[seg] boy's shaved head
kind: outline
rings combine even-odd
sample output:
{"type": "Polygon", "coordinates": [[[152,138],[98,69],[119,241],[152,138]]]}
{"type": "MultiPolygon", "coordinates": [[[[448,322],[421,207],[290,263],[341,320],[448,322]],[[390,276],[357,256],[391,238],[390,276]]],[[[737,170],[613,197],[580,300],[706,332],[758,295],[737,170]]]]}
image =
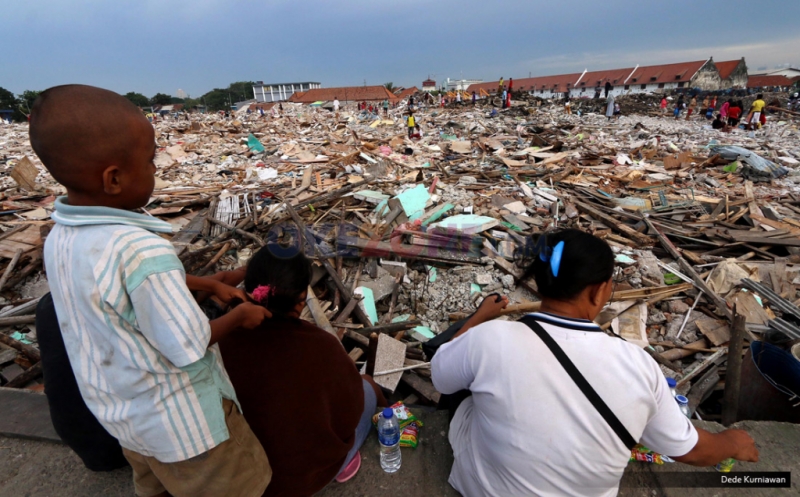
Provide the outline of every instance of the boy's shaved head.
{"type": "Polygon", "coordinates": [[[131,150],[141,146],[142,132],[149,132],[152,137],[152,128],[140,110],[128,100],[114,92],[86,85],[65,85],[51,88],[43,92],[36,100],[31,111],[30,128],[30,139],[32,147],[54,178],[69,189],[87,192],[98,189],[102,182],[101,170],[111,165],[126,168],[131,150]]]}

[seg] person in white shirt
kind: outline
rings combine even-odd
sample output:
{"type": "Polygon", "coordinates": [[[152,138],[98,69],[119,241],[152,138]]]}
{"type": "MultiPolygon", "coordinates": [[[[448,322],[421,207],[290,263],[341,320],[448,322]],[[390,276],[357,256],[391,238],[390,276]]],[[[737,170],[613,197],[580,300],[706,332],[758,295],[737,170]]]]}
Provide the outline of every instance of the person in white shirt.
{"type": "MultiPolygon", "coordinates": [[[[432,359],[432,381],[439,392],[450,395],[467,389],[472,393],[457,408],[448,433],[455,460],[448,482],[464,496],[616,496],[620,480],[631,454],[629,447],[573,380],[554,354],[532,328],[521,322],[494,320],[508,300],[487,298],[450,341],[442,345],[432,359]]],[[[638,441],[655,451],[691,465],[711,466],[731,456],[739,461],[758,461],[758,452],[751,437],[743,430],[729,430],[716,434],[694,427],[679,409],[656,362],[638,346],[605,334],[593,321],[611,297],[613,287],[614,255],[607,243],[578,229],[547,233],[527,254],[533,260],[523,278],[534,277],[542,298],[541,312],[530,315],[563,351],[619,421],[631,442],[638,441]]]]}
{"type": "Polygon", "coordinates": [[[335,97],[333,104],[335,113],[338,113],[339,111],[340,104],[338,100],[338,97],[335,97]]]}

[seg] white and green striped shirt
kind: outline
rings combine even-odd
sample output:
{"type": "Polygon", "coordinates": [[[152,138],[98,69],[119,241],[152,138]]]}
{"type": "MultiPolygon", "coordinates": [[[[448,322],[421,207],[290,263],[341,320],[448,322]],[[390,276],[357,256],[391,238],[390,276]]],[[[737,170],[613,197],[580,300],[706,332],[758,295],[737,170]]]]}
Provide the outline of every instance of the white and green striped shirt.
{"type": "Polygon", "coordinates": [[[229,438],[222,406],[223,397],[236,401],[235,393],[223,365],[217,346],[208,347],[211,332],[209,322],[186,287],[184,269],[171,244],[154,232],[172,232],[171,225],[151,217],[112,208],[72,206],[62,197],[57,199],[52,217],[56,224],[45,242],[44,253],[48,278],[67,352],[84,400],[100,422],[125,448],[167,463],[185,460],[206,452],[229,438]]]}

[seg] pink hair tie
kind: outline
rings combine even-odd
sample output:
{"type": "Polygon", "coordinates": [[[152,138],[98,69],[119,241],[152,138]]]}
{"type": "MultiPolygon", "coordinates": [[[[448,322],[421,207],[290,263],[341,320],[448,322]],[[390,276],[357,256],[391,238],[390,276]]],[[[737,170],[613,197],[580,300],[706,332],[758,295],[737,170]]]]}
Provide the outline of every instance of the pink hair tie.
{"type": "Polygon", "coordinates": [[[261,304],[266,304],[270,295],[273,293],[273,288],[269,285],[260,285],[253,290],[252,295],[255,301],[261,304]]]}

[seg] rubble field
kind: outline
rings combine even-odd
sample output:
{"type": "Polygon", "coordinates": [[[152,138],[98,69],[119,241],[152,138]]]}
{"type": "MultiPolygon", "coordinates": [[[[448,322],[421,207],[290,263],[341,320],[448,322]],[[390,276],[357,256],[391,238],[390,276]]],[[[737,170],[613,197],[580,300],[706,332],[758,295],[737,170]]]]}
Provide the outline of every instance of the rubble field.
{"type": "MultiPolygon", "coordinates": [[[[272,241],[303,251],[315,261],[315,276],[304,317],[340,337],[355,362],[371,372],[382,386],[408,402],[434,405],[439,401],[421,345],[474,311],[483,298],[495,292],[510,297],[505,320],[539,309],[535,281],[520,280],[532,236],[565,226],[586,230],[606,240],[614,250],[618,267],[613,300],[597,320],[605,331],[645,348],[689,397],[691,409],[705,420],[725,419],[724,380],[751,341],[766,341],[788,350],[800,337],[800,168],[800,147],[797,116],[772,112],[763,130],[714,131],[704,117],[688,121],[659,116],[657,96],[618,97],[624,113],[619,119],[606,120],[603,100],[573,99],[573,115],[566,115],[562,103],[525,96],[503,111],[489,102],[454,104],[415,108],[420,135],[408,138],[405,102],[386,116],[345,109],[339,112],[288,103],[263,115],[240,112],[227,119],[218,115],[189,114],[154,122],[158,146],[156,190],[144,211],[175,226],[172,242],[188,273],[201,276],[242,266],[256,249],[272,241]]],[[[0,385],[8,387],[42,388],[33,310],[48,289],[41,249],[50,229],[54,199],[65,192],[46,171],[30,148],[27,123],[0,127],[0,328],[0,385]]]]}

